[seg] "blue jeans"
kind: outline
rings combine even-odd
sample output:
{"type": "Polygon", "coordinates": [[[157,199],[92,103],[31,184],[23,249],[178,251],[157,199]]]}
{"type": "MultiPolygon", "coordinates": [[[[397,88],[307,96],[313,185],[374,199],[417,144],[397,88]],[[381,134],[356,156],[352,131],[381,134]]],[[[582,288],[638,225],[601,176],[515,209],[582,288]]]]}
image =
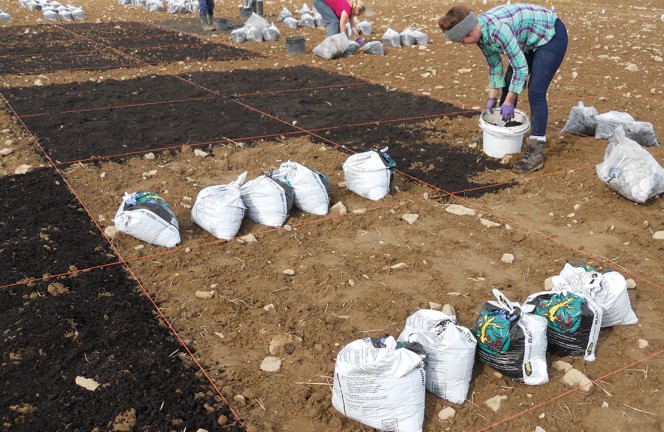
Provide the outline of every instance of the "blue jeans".
{"type": "Polygon", "coordinates": [[[339,18],[328,4],[323,0],[314,0],[313,3],[314,7],[322,17],[324,22],[328,24],[327,35],[330,36],[337,34],[341,32],[340,27],[340,20],[339,18]]]}
{"type": "MultiPolygon", "coordinates": [[[[531,115],[531,136],[546,136],[546,132],[548,120],[548,107],[546,95],[549,85],[560,66],[566,53],[568,42],[568,36],[566,28],[561,20],[557,19],[555,23],[555,35],[549,42],[539,47],[535,50],[525,54],[529,70],[529,76],[527,85],[531,115]]],[[[502,89],[501,106],[506,97],[513,72],[511,65],[507,69],[505,77],[506,86],[502,89]]]]}
{"type": "Polygon", "coordinates": [[[199,10],[201,14],[206,14],[213,15],[214,7],[214,0],[198,0],[199,6],[199,10]]]}

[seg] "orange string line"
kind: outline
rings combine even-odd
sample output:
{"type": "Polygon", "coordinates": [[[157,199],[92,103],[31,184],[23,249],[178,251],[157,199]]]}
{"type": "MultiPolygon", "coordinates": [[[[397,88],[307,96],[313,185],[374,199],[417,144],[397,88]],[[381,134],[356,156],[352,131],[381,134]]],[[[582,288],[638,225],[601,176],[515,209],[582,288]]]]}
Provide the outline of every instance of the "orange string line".
{"type": "MultiPolygon", "coordinates": [[[[524,410],[481,429],[477,432],[483,432],[494,428],[499,425],[518,418],[543,406],[576,392],[586,386],[578,386],[544,401],[524,410]]],[[[641,363],[659,356],[664,352],[664,348],[648,356],[612,371],[591,381],[595,383],[599,382],[618,373],[631,368],[641,363]]]]}

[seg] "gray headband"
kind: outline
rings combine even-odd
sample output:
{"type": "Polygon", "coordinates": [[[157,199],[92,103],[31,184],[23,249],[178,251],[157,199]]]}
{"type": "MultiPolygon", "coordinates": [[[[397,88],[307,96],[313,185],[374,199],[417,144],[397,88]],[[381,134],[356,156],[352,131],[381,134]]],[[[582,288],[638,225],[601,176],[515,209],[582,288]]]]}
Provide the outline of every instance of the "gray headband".
{"type": "Polygon", "coordinates": [[[453,42],[459,42],[469,34],[474,28],[477,23],[477,19],[473,12],[469,12],[467,16],[456,25],[450,29],[444,32],[447,38],[453,42]]]}

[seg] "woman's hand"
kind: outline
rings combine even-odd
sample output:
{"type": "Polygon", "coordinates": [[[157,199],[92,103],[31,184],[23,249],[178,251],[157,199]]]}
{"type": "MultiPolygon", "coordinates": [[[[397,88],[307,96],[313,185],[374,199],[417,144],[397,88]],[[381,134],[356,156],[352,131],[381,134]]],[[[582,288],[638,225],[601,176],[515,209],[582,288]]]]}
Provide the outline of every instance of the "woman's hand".
{"type": "Polygon", "coordinates": [[[514,117],[514,104],[504,103],[502,104],[500,108],[501,117],[504,122],[508,122],[510,120],[514,117]]]}
{"type": "Polygon", "coordinates": [[[491,113],[494,107],[495,107],[497,103],[497,99],[498,98],[494,97],[487,100],[485,111],[491,113]]]}

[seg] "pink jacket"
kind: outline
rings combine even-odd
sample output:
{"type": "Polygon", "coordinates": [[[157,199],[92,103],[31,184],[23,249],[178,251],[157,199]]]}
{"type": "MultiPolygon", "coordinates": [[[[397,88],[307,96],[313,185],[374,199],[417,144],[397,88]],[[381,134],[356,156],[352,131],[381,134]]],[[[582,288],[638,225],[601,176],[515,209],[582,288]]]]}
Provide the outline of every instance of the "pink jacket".
{"type": "Polygon", "coordinates": [[[338,17],[341,17],[342,12],[345,10],[349,17],[350,17],[352,13],[352,9],[350,5],[347,0],[325,0],[325,4],[326,2],[338,17]]]}

